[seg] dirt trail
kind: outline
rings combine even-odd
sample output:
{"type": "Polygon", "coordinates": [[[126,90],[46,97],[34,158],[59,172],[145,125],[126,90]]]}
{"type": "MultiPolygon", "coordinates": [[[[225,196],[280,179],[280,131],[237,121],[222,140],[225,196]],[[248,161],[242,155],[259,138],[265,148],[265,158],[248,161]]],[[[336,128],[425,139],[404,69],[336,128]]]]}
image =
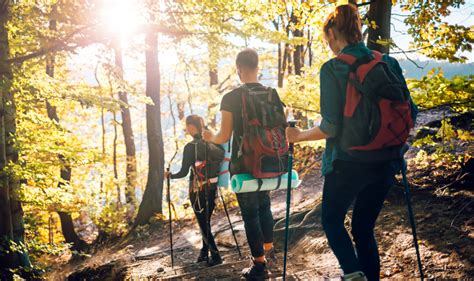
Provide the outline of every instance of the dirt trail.
{"type": "MultiPolygon", "coordinates": [[[[173,222],[175,267],[171,268],[167,225],[155,224],[138,231],[128,239],[99,246],[90,258],[57,265],[46,278],[53,280],[114,280],[148,278],[167,280],[239,280],[241,270],[250,264],[243,223],[237,206],[229,209],[243,257],[239,257],[223,210],[219,208],[213,216],[212,227],[225,264],[210,268],[194,263],[200,248],[200,236],[196,223],[190,219],[173,222]]],[[[457,178],[450,174],[449,167],[437,166],[423,169],[412,164],[409,168],[408,178],[413,184],[413,204],[418,230],[420,249],[426,278],[469,279],[474,278],[474,165],[471,158],[470,165],[463,167],[457,178]]],[[[311,151],[308,147],[302,147],[298,152],[312,156],[296,163],[300,170],[306,168],[314,172],[305,177],[301,187],[293,191],[289,261],[288,270],[291,280],[314,280],[340,277],[341,273],[337,261],[329,247],[320,223],[320,199],[323,180],[319,174],[320,152],[311,151]]],[[[377,223],[376,232],[381,258],[381,277],[387,279],[405,279],[418,277],[416,259],[402,186],[396,186],[391,189],[377,223]]],[[[272,279],[281,280],[283,234],[285,203],[285,190],[272,192],[272,209],[275,219],[275,241],[279,262],[272,270],[272,279]]],[[[439,126],[437,118],[440,114],[437,110],[421,113],[417,124],[431,124],[427,129],[421,128],[418,133],[433,134],[439,126]]],[[[472,156],[473,142],[457,145],[460,150],[454,152],[472,156]]],[[[410,150],[406,157],[413,159],[416,155],[416,150],[410,150]]],[[[472,133],[471,122],[467,123],[467,128],[472,133]]],[[[349,216],[345,225],[350,229],[349,216]]],[[[471,115],[461,119],[472,120],[471,115]]]]}
{"type": "MultiPolygon", "coordinates": [[[[134,278],[153,278],[164,280],[238,280],[241,271],[249,262],[243,225],[238,208],[232,208],[230,212],[244,258],[238,256],[223,210],[218,210],[213,219],[213,230],[224,259],[224,264],[208,269],[204,264],[194,264],[200,245],[199,234],[196,224],[191,220],[174,223],[175,234],[175,267],[171,268],[169,250],[167,227],[160,227],[148,237],[134,239],[130,245],[124,244],[99,251],[86,261],[68,266],[59,273],[50,276],[56,279],[69,278],[69,280],[99,279],[112,280],[134,278]]],[[[422,257],[427,278],[474,278],[474,221],[472,217],[474,205],[469,203],[473,201],[474,191],[459,191],[446,196],[433,195],[428,190],[418,189],[414,192],[413,202],[418,226],[422,257]]],[[[289,266],[288,271],[292,280],[309,280],[340,277],[341,273],[336,259],[329,248],[319,220],[320,211],[319,207],[322,179],[318,173],[308,177],[301,188],[294,191],[292,210],[292,236],[289,257],[289,266]]],[[[393,279],[417,277],[415,257],[402,188],[394,187],[390,193],[378,221],[376,232],[381,255],[382,277],[393,279]]],[[[272,193],[272,208],[276,221],[284,216],[285,202],[285,190],[272,193]]],[[[283,231],[276,230],[275,235],[276,239],[279,262],[272,272],[272,279],[279,280],[281,276],[283,231]]],[[[277,222],[276,227],[281,226],[282,222],[277,222]]]]}

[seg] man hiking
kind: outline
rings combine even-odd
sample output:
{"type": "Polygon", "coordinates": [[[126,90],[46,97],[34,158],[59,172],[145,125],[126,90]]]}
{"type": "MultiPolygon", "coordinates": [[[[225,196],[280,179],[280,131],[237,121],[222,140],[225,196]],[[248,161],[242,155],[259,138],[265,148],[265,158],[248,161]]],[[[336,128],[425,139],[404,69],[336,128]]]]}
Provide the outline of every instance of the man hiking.
{"type": "Polygon", "coordinates": [[[219,146],[211,143],[207,144],[203,141],[201,136],[204,125],[204,119],[197,115],[189,115],[186,119],[186,133],[193,137],[192,141],[186,144],[183,151],[182,164],[180,171],[176,173],[165,173],[172,179],[177,179],[186,177],[191,169],[191,173],[189,179],[189,198],[200,228],[202,237],[202,247],[196,262],[202,262],[206,261],[208,266],[213,266],[223,263],[211,231],[210,220],[215,207],[215,202],[217,187],[217,174],[219,170],[219,165],[224,158],[224,150],[219,146]]]}
{"type": "Polygon", "coordinates": [[[344,273],[344,280],[379,280],[380,268],[380,260],[374,233],[375,223],[389,189],[394,183],[394,175],[399,171],[409,131],[413,126],[417,110],[410,97],[400,66],[394,58],[369,50],[364,44],[361,29],[361,20],[357,8],[351,4],[337,6],[334,12],[328,16],[323,29],[324,39],[336,57],[323,64],[320,73],[320,104],[322,119],[320,126],[304,131],[294,128],[287,128],[287,137],[290,142],[296,142],[326,139],[326,147],[323,155],[322,172],[324,178],[322,209],[322,224],[329,243],[344,273]],[[344,225],[345,217],[349,207],[354,202],[352,220],[352,235],[355,245],[355,249],[344,225]]]}
{"type": "MultiPolygon", "coordinates": [[[[259,62],[257,51],[251,49],[245,49],[238,54],[236,60],[236,66],[239,77],[243,85],[226,94],[222,99],[221,106],[222,121],[219,132],[215,134],[207,130],[202,131],[204,140],[218,144],[228,142],[233,135],[232,151],[230,169],[231,175],[246,173],[251,173],[257,178],[265,178],[280,175],[286,171],[286,157],[288,148],[284,134],[284,127],[285,121],[283,106],[276,90],[262,85],[258,82],[259,62]],[[264,131],[270,127],[272,133],[262,134],[266,136],[270,135],[276,138],[262,140],[257,132],[264,131]],[[277,156],[264,154],[271,153],[272,149],[268,150],[262,148],[273,141],[275,153],[282,153],[277,156]]],[[[260,280],[268,278],[268,268],[275,259],[273,247],[273,227],[274,223],[271,208],[270,196],[268,191],[260,192],[236,193],[237,199],[239,204],[252,257],[252,266],[243,270],[243,276],[249,280],[260,280]]]]}

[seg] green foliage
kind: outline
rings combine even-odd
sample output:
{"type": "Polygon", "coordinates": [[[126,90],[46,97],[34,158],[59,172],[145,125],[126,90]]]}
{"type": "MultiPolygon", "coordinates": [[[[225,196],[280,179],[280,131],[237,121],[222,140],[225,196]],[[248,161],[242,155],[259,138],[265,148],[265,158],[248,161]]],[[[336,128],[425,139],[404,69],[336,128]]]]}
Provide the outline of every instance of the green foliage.
{"type": "Polygon", "coordinates": [[[118,205],[115,203],[110,203],[104,207],[100,209],[100,213],[95,217],[93,219],[94,223],[99,229],[107,234],[112,237],[117,237],[123,235],[128,229],[129,225],[127,221],[128,208],[124,205],[118,205]]]}
{"type": "Polygon", "coordinates": [[[434,108],[446,105],[449,106],[456,111],[464,112],[473,108],[474,106],[474,76],[455,76],[451,79],[447,79],[440,70],[433,69],[428,75],[419,80],[409,80],[408,83],[413,99],[418,106],[424,109],[434,108]]]}
{"type": "Polygon", "coordinates": [[[413,38],[413,48],[418,50],[423,54],[431,58],[448,60],[452,62],[464,62],[467,58],[460,54],[464,51],[472,51],[472,45],[474,42],[474,26],[464,26],[443,21],[443,17],[450,16],[452,8],[459,8],[466,2],[463,0],[438,1],[422,0],[401,2],[401,8],[411,14],[404,20],[406,24],[410,26],[408,32],[413,38]]]}
{"type": "Polygon", "coordinates": [[[452,170],[458,169],[464,161],[465,155],[463,151],[459,151],[458,147],[461,142],[470,142],[474,140],[474,136],[469,132],[457,129],[451,124],[449,118],[441,119],[441,126],[438,130],[435,135],[427,135],[426,137],[416,140],[413,144],[414,147],[421,148],[414,160],[417,164],[419,169],[423,169],[427,168],[431,165],[438,167],[442,166],[452,170]]]}

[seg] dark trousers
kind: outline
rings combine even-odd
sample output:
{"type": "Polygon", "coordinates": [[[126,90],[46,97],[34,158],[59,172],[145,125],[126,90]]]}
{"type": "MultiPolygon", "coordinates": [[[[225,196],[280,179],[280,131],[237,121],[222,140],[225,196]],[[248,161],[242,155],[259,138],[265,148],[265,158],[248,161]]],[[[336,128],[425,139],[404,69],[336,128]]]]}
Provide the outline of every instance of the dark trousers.
{"type": "Polygon", "coordinates": [[[211,255],[215,255],[219,254],[213,235],[211,231],[210,220],[213,212],[215,208],[215,204],[216,192],[217,184],[211,184],[211,187],[209,188],[207,200],[208,204],[208,215],[206,218],[206,186],[204,186],[202,191],[189,193],[190,200],[193,207],[196,218],[199,225],[202,237],[202,247],[201,251],[206,254],[210,249],[211,255]],[[207,241],[209,238],[209,242],[207,241]]]}
{"type": "Polygon", "coordinates": [[[236,194],[241,211],[247,238],[251,252],[253,257],[259,257],[264,256],[264,251],[263,244],[273,242],[273,226],[274,224],[271,209],[271,204],[268,190],[263,192],[258,192],[238,193],[236,194]]]}
{"type": "Polygon", "coordinates": [[[325,176],[323,191],[322,216],[322,224],[329,243],[345,274],[363,270],[368,280],[379,280],[380,266],[380,260],[374,233],[375,222],[383,206],[384,200],[390,188],[394,183],[395,168],[389,163],[366,164],[342,161],[336,161],[333,172],[325,176]],[[356,250],[344,226],[344,222],[347,211],[353,201],[354,205],[352,220],[352,234],[356,250]]]}

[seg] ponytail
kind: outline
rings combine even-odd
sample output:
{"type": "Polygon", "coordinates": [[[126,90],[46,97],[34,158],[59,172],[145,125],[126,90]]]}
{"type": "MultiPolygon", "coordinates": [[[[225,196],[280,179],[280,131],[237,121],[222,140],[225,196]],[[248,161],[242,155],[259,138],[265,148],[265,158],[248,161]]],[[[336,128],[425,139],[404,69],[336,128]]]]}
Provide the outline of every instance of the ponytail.
{"type": "Polygon", "coordinates": [[[337,35],[342,36],[349,44],[353,44],[361,42],[363,38],[361,28],[361,21],[360,16],[358,10],[356,6],[352,4],[348,4],[346,5],[341,5],[336,7],[333,13],[328,16],[324,24],[323,31],[327,36],[329,32],[329,29],[333,29],[337,35]]]}

